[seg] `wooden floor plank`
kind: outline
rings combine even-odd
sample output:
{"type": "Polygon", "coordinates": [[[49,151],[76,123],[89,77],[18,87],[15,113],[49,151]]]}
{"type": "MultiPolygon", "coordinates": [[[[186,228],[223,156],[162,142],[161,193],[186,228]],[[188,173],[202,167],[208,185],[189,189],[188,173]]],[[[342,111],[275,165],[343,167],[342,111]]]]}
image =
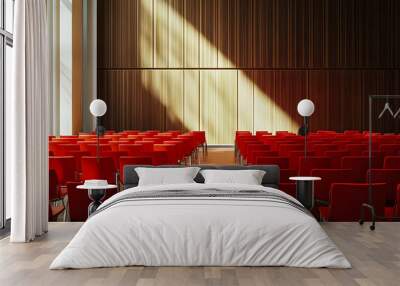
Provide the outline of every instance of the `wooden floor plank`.
{"type": "Polygon", "coordinates": [[[278,285],[393,285],[398,285],[398,275],[400,271],[400,223],[393,222],[377,223],[377,229],[373,232],[368,229],[368,225],[360,226],[356,223],[323,223],[322,225],[332,239],[345,254],[354,267],[348,270],[336,269],[314,269],[278,267],[128,267],[76,270],[48,270],[50,263],[61,250],[70,240],[80,227],[81,223],[58,223],[50,223],[49,233],[29,244],[11,244],[7,238],[0,241],[0,286],[25,285],[39,286],[50,285],[103,285],[170,286],[191,285],[206,286],[210,285],[247,286],[278,285]]]}

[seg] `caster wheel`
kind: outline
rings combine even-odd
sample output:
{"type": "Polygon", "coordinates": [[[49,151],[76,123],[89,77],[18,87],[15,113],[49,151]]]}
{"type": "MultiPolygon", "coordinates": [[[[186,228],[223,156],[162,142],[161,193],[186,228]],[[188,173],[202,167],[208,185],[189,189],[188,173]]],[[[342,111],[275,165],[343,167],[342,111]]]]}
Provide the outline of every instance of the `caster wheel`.
{"type": "Polygon", "coordinates": [[[375,226],[373,225],[371,225],[370,228],[371,231],[375,230],[375,226]]]}
{"type": "Polygon", "coordinates": [[[362,225],[364,224],[364,221],[363,220],[359,220],[359,224],[362,225]]]}

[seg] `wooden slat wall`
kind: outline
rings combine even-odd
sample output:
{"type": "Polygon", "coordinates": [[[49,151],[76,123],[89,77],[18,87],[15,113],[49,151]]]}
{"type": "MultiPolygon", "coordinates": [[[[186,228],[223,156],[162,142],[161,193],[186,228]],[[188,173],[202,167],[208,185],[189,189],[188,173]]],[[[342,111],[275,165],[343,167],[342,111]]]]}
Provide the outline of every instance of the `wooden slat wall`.
{"type": "Polygon", "coordinates": [[[297,102],[303,98],[310,98],[316,103],[316,111],[311,120],[312,129],[332,129],[340,131],[347,129],[366,129],[368,125],[368,94],[384,91],[388,93],[400,93],[400,1],[396,0],[98,0],[98,96],[108,101],[109,111],[103,120],[106,127],[119,130],[126,129],[180,129],[187,130],[206,129],[209,143],[223,144],[232,143],[235,130],[283,130],[296,131],[301,121],[296,110],[297,102]]]}

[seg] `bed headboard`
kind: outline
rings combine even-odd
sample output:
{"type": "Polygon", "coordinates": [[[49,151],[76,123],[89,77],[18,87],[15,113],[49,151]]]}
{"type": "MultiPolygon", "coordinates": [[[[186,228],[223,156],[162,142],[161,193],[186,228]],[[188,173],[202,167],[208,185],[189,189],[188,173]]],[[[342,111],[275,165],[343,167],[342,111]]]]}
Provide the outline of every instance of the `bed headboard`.
{"type": "MultiPolygon", "coordinates": [[[[262,170],[267,171],[263,178],[262,183],[263,186],[270,187],[278,189],[280,180],[280,170],[279,166],[275,165],[252,165],[248,166],[230,165],[223,166],[207,165],[198,165],[202,170],[207,169],[230,170],[247,170],[251,169],[258,170],[262,170]]],[[[124,189],[135,187],[138,185],[139,178],[135,170],[136,167],[143,167],[172,168],[180,168],[186,166],[176,165],[150,166],[145,165],[125,165],[123,170],[124,174],[124,179],[123,183],[124,185],[124,189]]],[[[196,176],[195,181],[198,183],[204,183],[204,179],[200,173],[196,176]]]]}

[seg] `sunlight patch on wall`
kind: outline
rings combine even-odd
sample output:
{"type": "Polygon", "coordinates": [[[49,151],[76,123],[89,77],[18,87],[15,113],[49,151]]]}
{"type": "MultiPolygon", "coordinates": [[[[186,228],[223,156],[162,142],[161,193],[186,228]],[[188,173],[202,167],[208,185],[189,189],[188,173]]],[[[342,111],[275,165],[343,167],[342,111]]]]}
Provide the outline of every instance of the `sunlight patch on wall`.
{"type": "Polygon", "coordinates": [[[289,130],[294,131],[298,129],[298,123],[291,119],[289,115],[276,104],[271,96],[254,82],[253,74],[235,68],[235,64],[220,51],[188,21],[181,15],[165,0],[155,0],[153,5],[153,1],[141,0],[139,6],[140,21],[139,25],[140,33],[139,37],[140,45],[140,66],[149,66],[150,61],[152,69],[143,71],[141,76],[143,87],[165,107],[166,122],[171,121],[180,121],[186,130],[206,130],[209,144],[232,144],[234,140],[234,132],[239,129],[254,131],[262,129],[272,131],[279,130],[281,126],[287,126],[289,130]],[[198,67],[191,57],[192,66],[187,66],[188,62],[185,63],[184,51],[190,51],[204,58],[208,55],[218,55],[218,61],[234,69],[195,69],[198,67]],[[183,67],[192,69],[180,69],[183,67]]]}

